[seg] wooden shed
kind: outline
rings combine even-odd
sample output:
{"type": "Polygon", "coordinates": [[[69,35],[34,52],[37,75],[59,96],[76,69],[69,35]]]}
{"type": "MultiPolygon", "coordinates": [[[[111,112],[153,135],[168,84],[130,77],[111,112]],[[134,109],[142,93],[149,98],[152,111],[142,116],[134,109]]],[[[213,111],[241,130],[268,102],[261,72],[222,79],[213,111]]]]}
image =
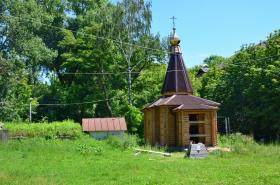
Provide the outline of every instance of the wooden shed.
{"type": "Polygon", "coordinates": [[[84,132],[86,132],[90,133],[91,136],[98,140],[105,139],[109,136],[115,136],[122,137],[124,136],[124,132],[127,131],[127,126],[124,118],[122,117],[118,118],[86,118],[82,119],[82,127],[84,132]]]}
{"type": "Polygon", "coordinates": [[[175,147],[184,147],[189,146],[190,142],[195,143],[201,142],[208,146],[213,146],[217,144],[217,111],[220,104],[216,102],[198,97],[194,96],[191,82],[184,64],[181,51],[179,46],[180,40],[175,33],[175,28],[173,28],[173,33],[170,39],[171,49],[170,54],[170,58],[165,78],[162,89],[162,97],[157,100],[153,103],[144,108],[144,134],[146,142],[152,145],[157,145],[175,147]]]}

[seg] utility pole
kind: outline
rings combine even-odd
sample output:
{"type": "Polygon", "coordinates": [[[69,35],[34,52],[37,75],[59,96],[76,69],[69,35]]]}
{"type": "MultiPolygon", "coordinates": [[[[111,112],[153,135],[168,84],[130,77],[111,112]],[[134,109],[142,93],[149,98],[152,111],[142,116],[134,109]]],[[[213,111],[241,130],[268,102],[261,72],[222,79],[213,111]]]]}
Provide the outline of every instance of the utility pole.
{"type": "Polygon", "coordinates": [[[132,70],[130,65],[130,61],[129,63],[128,70],[128,99],[129,105],[132,105],[131,92],[131,76],[132,70]]]}
{"type": "Polygon", "coordinates": [[[33,98],[30,98],[29,101],[29,121],[31,124],[32,120],[32,102],[33,98]]]}
{"type": "Polygon", "coordinates": [[[128,63],[128,101],[131,106],[132,104],[132,88],[131,75],[133,72],[134,68],[140,64],[143,60],[144,60],[146,59],[139,60],[135,65],[131,67],[131,63],[129,58],[128,63]]]}

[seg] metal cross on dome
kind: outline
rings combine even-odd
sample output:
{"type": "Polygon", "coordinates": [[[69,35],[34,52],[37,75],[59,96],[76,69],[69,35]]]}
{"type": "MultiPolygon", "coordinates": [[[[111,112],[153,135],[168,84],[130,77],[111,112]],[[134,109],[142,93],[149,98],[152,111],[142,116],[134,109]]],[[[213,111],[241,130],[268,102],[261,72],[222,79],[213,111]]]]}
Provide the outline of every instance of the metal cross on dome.
{"type": "Polygon", "coordinates": [[[175,27],[175,19],[178,19],[174,16],[173,16],[169,19],[172,19],[173,25],[173,30],[177,29],[175,27]]]}

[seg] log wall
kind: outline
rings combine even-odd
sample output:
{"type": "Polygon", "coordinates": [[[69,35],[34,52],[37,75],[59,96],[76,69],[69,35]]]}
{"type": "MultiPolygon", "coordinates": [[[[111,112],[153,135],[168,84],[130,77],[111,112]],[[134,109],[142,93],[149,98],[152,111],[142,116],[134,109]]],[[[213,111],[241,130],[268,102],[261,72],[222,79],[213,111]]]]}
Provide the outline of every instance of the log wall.
{"type": "Polygon", "coordinates": [[[168,146],[176,146],[176,135],[178,134],[175,134],[176,130],[176,124],[175,126],[176,122],[175,124],[176,115],[177,114],[173,113],[171,108],[169,108],[168,111],[168,146]]]}
{"type": "Polygon", "coordinates": [[[217,145],[217,112],[215,111],[211,113],[211,117],[212,121],[211,128],[212,134],[211,132],[212,138],[212,145],[215,146],[217,145]]]}
{"type": "Polygon", "coordinates": [[[207,112],[205,114],[205,127],[204,125],[205,129],[205,136],[206,134],[205,139],[205,145],[212,145],[211,138],[212,140],[211,136],[212,138],[211,134],[212,136],[211,125],[211,113],[207,112]]]}
{"type": "Polygon", "coordinates": [[[144,129],[145,141],[151,145],[172,146],[178,146],[185,147],[190,144],[190,137],[189,130],[190,126],[189,119],[189,114],[204,114],[202,115],[198,115],[204,117],[204,123],[199,123],[199,132],[201,135],[205,135],[203,140],[205,145],[209,146],[209,145],[213,146],[217,145],[217,111],[186,111],[180,110],[173,113],[172,108],[163,106],[144,110],[144,129]]]}

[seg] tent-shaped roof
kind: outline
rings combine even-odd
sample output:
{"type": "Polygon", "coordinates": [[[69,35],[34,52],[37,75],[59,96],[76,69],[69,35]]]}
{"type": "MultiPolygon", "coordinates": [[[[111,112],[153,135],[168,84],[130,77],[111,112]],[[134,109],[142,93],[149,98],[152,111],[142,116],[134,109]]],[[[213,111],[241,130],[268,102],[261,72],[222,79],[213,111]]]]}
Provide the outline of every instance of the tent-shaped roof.
{"type": "Polygon", "coordinates": [[[181,53],[179,51],[177,52],[173,52],[170,54],[170,58],[167,71],[166,74],[161,94],[193,94],[193,90],[192,87],[187,71],[185,67],[183,58],[181,53]]]}
{"type": "Polygon", "coordinates": [[[173,28],[173,34],[170,38],[171,49],[170,58],[163,86],[162,91],[163,96],[159,99],[150,105],[145,108],[147,109],[159,106],[166,106],[173,107],[173,110],[217,110],[220,104],[216,102],[197,97],[193,95],[193,91],[190,79],[189,78],[188,73],[185,67],[183,58],[180,49],[179,45],[180,41],[179,37],[175,34],[175,28],[173,28]]]}
{"type": "Polygon", "coordinates": [[[170,38],[171,50],[169,62],[164,82],[161,93],[164,95],[181,94],[193,94],[193,91],[191,83],[189,79],[188,73],[186,69],[182,55],[180,51],[180,45],[179,47],[180,40],[178,36],[177,36],[175,32],[175,28],[173,28],[173,34],[170,38]]]}

